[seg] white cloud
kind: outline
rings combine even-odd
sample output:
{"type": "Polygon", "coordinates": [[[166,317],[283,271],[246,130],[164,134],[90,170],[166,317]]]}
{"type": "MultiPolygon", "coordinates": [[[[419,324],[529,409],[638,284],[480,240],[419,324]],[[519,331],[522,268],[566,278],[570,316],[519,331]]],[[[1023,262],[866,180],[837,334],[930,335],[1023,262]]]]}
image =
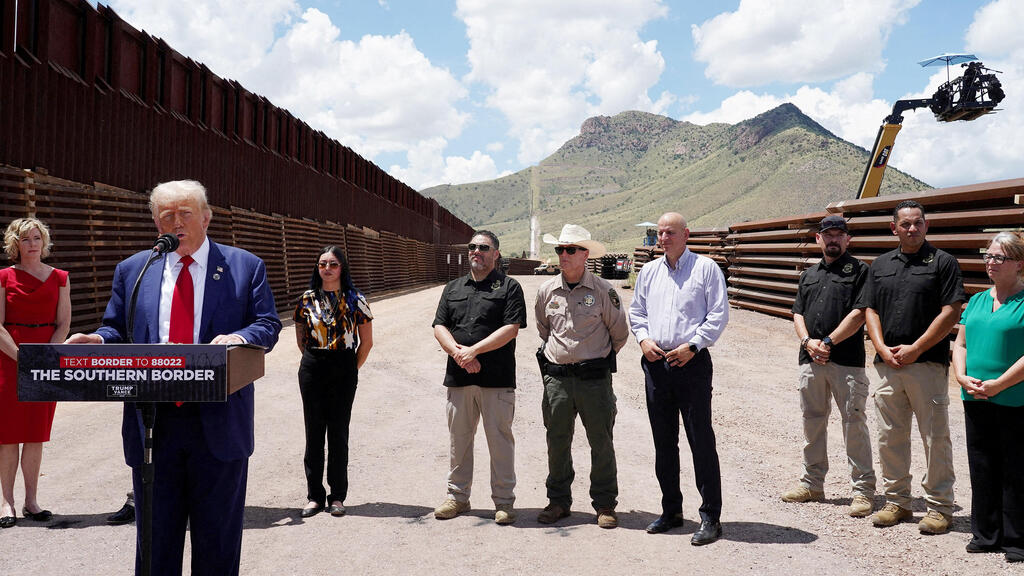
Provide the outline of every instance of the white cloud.
{"type": "Polygon", "coordinates": [[[488,155],[475,150],[469,158],[454,156],[443,157],[443,152],[447,145],[444,138],[423,139],[407,151],[407,167],[393,165],[388,169],[389,173],[417,189],[421,189],[440,184],[453,184],[486,180],[498,177],[498,172],[494,160],[488,155]]]}
{"type": "Polygon", "coordinates": [[[871,97],[873,77],[869,74],[860,73],[836,82],[830,92],[817,87],[803,86],[794,93],[781,96],[766,93],[758,94],[744,90],[724,99],[718,109],[705,113],[694,113],[682,119],[698,124],[715,122],[736,123],[753,117],[786,102],[794,103],[803,112],[839,137],[869,149],[873,144],[878,127],[891,110],[891,104],[871,97]]]}
{"type": "MultiPolygon", "coordinates": [[[[313,8],[301,12],[296,0],[223,0],[213,3],[196,0],[113,0],[113,6],[125,20],[164,40],[181,53],[207,65],[217,74],[236,81],[369,159],[386,152],[407,152],[411,162],[441,142],[438,158],[449,140],[460,135],[469,117],[457,107],[469,92],[448,70],[432,64],[405,31],[390,36],[366,35],[357,42],[340,39],[341,32],[326,14],[313,8]]],[[[410,185],[468,174],[481,174],[496,171],[490,157],[478,153],[463,161],[457,158],[420,163],[405,170],[410,185]]]]}
{"type": "Polygon", "coordinates": [[[301,11],[296,0],[219,0],[214,3],[201,0],[109,0],[108,5],[131,25],[167,42],[174,49],[198,62],[202,62],[217,75],[235,79],[259,65],[276,36],[283,27],[287,27],[301,11]]]}
{"type": "Polygon", "coordinates": [[[1019,0],[997,0],[983,7],[976,12],[974,20],[968,29],[966,36],[967,48],[984,60],[993,57],[1015,55],[1016,59],[1024,58],[1024,34],[1021,34],[1021,22],[1024,22],[1024,3],[1019,0]]]}
{"type": "Polygon", "coordinates": [[[594,114],[613,114],[632,108],[663,114],[675,99],[665,91],[653,102],[647,91],[658,82],[665,65],[655,41],[642,41],[639,34],[644,24],[668,14],[661,0],[640,0],[632,2],[617,0],[508,0],[501,2],[486,0],[457,0],[456,16],[465,22],[470,44],[468,55],[471,68],[466,81],[482,83],[490,89],[486,104],[499,110],[508,119],[510,136],[519,141],[518,160],[522,163],[533,163],[548,155],[577,133],[582,122],[594,114]]]}
{"type": "Polygon", "coordinates": [[[504,143],[499,141],[489,142],[485,147],[487,151],[492,152],[500,152],[504,150],[504,143]]]}
{"type": "Polygon", "coordinates": [[[735,12],[725,12],[691,29],[695,45],[695,59],[708,65],[704,74],[718,84],[739,87],[749,87],[772,83],[823,82],[845,77],[858,72],[878,73],[885,68],[882,52],[892,28],[903,23],[907,14],[920,0],[844,0],[833,2],[814,0],[742,0],[735,12]]]}
{"type": "Polygon", "coordinates": [[[248,74],[247,84],[316,127],[371,158],[383,152],[405,151],[414,143],[437,137],[453,138],[461,133],[469,115],[459,111],[456,104],[468,94],[465,88],[445,69],[434,66],[416,47],[411,36],[404,32],[391,36],[366,35],[357,42],[339,40],[340,32],[327,15],[315,9],[307,9],[297,23],[275,43],[262,65],[248,74]]]}

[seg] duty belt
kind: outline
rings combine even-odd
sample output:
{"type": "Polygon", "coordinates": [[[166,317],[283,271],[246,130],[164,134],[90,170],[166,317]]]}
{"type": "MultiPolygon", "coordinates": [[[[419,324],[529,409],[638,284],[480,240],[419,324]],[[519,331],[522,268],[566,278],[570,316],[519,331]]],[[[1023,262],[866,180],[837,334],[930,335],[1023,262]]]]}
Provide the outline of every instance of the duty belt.
{"type": "Polygon", "coordinates": [[[547,363],[544,369],[544,373],[550,376],[557,377],[572,376],[587,379],[599,378],[605,376],[609,371],[609,366],[605,357],[571,364],[565,364],[547,363]]]}

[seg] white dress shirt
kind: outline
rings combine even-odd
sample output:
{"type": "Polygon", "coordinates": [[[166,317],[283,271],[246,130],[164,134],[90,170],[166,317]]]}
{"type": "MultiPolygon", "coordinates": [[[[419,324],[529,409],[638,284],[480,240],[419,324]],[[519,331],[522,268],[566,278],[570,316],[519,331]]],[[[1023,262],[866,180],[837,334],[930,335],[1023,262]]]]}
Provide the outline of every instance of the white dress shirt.
{"type": "MultiPolygon", "coordinates": [[[[167,343],[169,336],[170,320],[172,299],[175,285],[182,266],[180,262],[181,256],[175,252],[166,254],[162,277],[159,310],[159,338],[161,343],[167,343]]],[[[199,343],[199,335],[201,324],[205,284],[209,258],[210,242],[207,236],[197,251],[191,255],[194,260],[189,267],[194,289],[194,304],[193,343],[199,343]]]]}
{"type": "Polygon", "coordinates": [[[644,265],[637,277],[633,298],[629,311],[630,325],[638,343],[650,338],[665,352],[691,342],[700,350],[714,344],[721,335],[728,321],[728,304],[725,280],[719,266],[710,258],[693,253],[687,248],[672,268],[665,257],[658,258],[644,265]]]}

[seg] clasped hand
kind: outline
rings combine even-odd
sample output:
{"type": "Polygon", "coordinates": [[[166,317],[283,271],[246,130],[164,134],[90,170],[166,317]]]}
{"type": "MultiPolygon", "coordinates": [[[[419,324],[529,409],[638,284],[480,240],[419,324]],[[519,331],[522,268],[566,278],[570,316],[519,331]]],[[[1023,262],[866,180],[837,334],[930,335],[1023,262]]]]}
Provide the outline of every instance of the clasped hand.
{"type": "Polygon", "coordinates": [[[684,366],[695,354],[689,348],[689,343],[685,343],[674,349],[668,352],[663,351],[652,339],[645,339],[640,344],[643,354],[648,361],[653,362],[663,358],[670,365],[676,367],[684,366]]]}
{"type": "Polygon", "coordinates": [[[471,346],[465,346],[456,344],[456,351],[451,355],[458,365],[469,373],[474,374],[479,372],[481,368],[480,362],[476,358],[476,350],[471,346]]]}

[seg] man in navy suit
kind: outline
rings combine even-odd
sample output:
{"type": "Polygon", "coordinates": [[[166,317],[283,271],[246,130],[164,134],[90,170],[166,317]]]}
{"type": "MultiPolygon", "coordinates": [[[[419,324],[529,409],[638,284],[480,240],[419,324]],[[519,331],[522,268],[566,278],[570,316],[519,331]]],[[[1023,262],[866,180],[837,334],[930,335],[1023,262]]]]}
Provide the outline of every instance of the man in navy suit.
{"type": "MultiPolygon", "coordinates": [[[[140,285],[133,327],[126,326],[128,298],[136,278],[152,252],[148,250],[129,257],[115,268],[111,297],[99,329],[94,334],[77,334],[68,339],[69,343],[126,343],[129,328],[135,343],[180,342],[226,344],[248,343],[273,348],[281,328],[263,261],[243,250],[211,242],[205,235],[212,216],[203,186],[194,180],[162,183],[151,191],[150,206],[158,232],[176,234],[180,243],[178,249],[150,267],[140,285]],[[181,319],[186,309],[192,313],[183,332],[181,319]],[[188,299],[183,301],[178,294],[190,283],[188,299]]],[[[229,396],[225,403],[158,404],[154,431],[153,574],[181,575],[186,525],[191,530],[192,575],[238,574],[248,462],[254,446],[253,389],[250,385],[229,396]]],[[[130,403],[125,404],[122,431],[126,463],[132,467],[138,517],[141,513],[143,444],[144,432],[140,410],[130,403]]],[[[141,534],[137,533],[136,572],[141,568],[141,534]]]]}

